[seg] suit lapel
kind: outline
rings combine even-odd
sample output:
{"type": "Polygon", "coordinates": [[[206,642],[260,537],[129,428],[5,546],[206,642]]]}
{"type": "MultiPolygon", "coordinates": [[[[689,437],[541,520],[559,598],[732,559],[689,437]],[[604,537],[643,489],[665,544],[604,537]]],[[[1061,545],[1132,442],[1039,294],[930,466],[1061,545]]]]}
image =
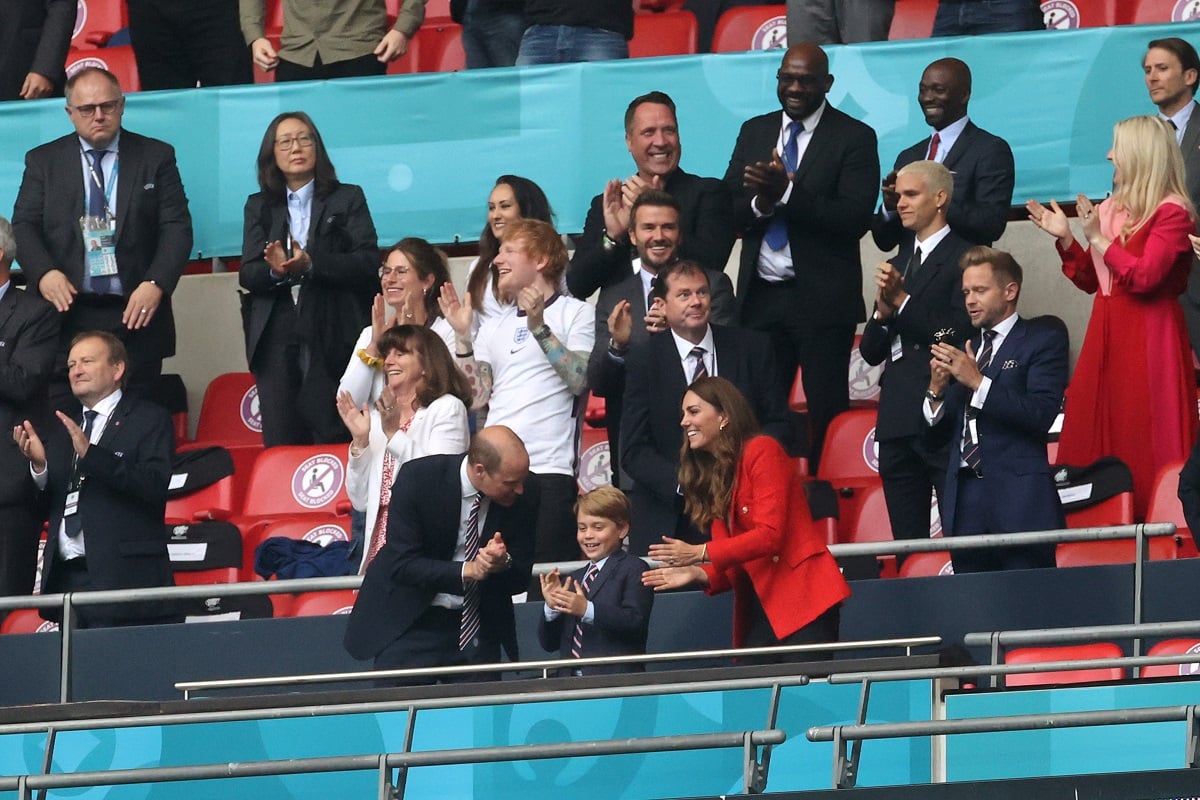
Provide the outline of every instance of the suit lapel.
{"type": "Polygon", "coordinates": [[[312,200],[310,219],[307,240],[304,248],[306,252],[312,253],[319,241],[319,231],[321,227],[325,206],[325,200],[319,197],[314,193],[312,200]]]}
{"type": "Polygon", "coordinates": [[[963,156],[963,155],[971,150],[975,133],[978,129],[970,121],[964,128],[964,129],[943,161],[943,165],[949,170],[953,171],[956,164],[963,156]]]}
{"type": "Polygon", "coordinates": [[[133,196],[139,189],[135,187],[135,183],[139,176],[137,166],[139,162],[136,141],[122,130],[118,160],[117,197],[117,207],[115,211],[117,217],[116,238],[120,239],[129,215],[129,210],[133,196]]]}
{"type": "MultiPolygon", "coordinates": [[[[909,295],[917,295],[925,288],[942,267],[950,237],[948,234],[924,259],[919,270],[916,275],[905,279],[905,289],[909,295]]],[[[915,237],[912,244],[915,251],[915,237]]]]}
{"type": "Polygon", "coordinates": [[[827,104],[820,121],[814,130],[793,178],[793,184],[798,186],[814,163],[825,160],[825,154],[836,135],[837,122],[835,116],[836,111],[831,105],[827,104]]]}
{"type": "Polygon", "coordinates": [[[994,352],[988,368],[985,372],[986,376],[994,380],[1000,377],[1005,359],[1013,353],[1018,352],[1022,345],[1022,341],[1025,335],[1026,329],[1025,321],[1019,317],[1013,327],[1001,343],[1000,347],[994,352]]]}
{"type": "Polygon", "coordinates": [[[130,410],[131,401],[126,393],[118,403],[106,425],[97,445],[111,450],[112,440],[117,436],[130,410]]]}
{"type": "Polygon", "coordinates": [[[0,299],[0,335],[5,335],[4,332],[9,320],[16,309],[17,299],[13,293],[19,290],[10,282],[9,286],[2,299],[0,299]]]}
{"type": "MultiPolygon", "coordinates": [[[[587,593],[588,599],[592,599],[597,595],[601,588],[616,571],[619,563],[627,555],[621,550],[616,550],[608,559],[604,567],[595,578],[587,593]]],[[[589,567],[584,567],[580,579],[581,583],[585,576],[589,567]]]]}
{"type": "Polygon", "coordinates": [[[1196,160],[1200,146],[1200,103],[1193,102],[1193,110],[1181,141],[1181,150],[1186,162],[1196,160]]]}

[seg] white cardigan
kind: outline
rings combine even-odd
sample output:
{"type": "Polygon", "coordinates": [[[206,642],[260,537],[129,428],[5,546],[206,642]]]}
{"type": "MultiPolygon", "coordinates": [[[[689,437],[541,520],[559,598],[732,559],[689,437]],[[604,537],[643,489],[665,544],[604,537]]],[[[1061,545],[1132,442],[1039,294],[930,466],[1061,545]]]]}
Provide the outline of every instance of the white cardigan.
{"type": "MultiPolygon", "coordinates": [[[[384,384],[384,372],[369,367],[358,357],[357,353],[371,344],[374,329],[368,325],[360,334],[356,342],[338,387],[339,394],[343,391],[349,392],[356,405],[360,406],[364,403],[374,404],[381,394],[384,384]]],[[[443,317],[438,317],[429,328],[444,341],[453,359],[455,343],[455,333],[449,322],[443,317]]]]}
{"type": "Polygon", "coordinates": [[[366,533],[360,570],[367,557],[380,503],[385,449],[393,454],[397,462],[395,475],[399,473],[400,467],[409,460],[435,454],[453,454],[467,452],[469,438],[467,410],[459,398],[447,393],[433,401],[429,406],[418,409],[407,432],[397,431],[389,441],[385,441],[379,413],[371,407],[371,428],[368,447],[357,457],[351,455],[348,460],[347,492],[354,509],[366,513],[366,533]]]}

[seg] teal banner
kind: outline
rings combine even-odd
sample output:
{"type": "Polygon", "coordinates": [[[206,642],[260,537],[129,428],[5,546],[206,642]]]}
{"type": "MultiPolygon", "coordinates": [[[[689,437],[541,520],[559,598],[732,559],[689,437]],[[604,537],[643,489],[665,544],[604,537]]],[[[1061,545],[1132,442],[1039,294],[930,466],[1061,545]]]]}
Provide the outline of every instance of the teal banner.
{"type": "MultiPolygon", "coordinates": [[[[677,103],[685,170],[704,175],[723,176],[740,124],[749,117],[778,108],[774,78],[780,51],[600,63],[137,94],[130,96],[124,122],[129,129],[167,140],[176,148],[195,223],[197,257],[240,254],[243,201],[256,188],[254,161],[267,122],[280,111],[302,109],[312,114],[331,151],[341,181],[363,185],[382,243],[417,235],[437,242],[474,241],[483,225],[487,194],[499,174],[515,173],[535,180],[548,192],[561,232],[580,232],[590,199],[609,178],[628,176],[634,167],[623,142],[623,114],[629,99],[653,89],[667,91],[677,103]]],[[[1029,197],[1067,199],[1080,192],[1099,198],[1111,188],[1111,168],[1105,161],[1115,120],[1153,111],[1142,81],[1141,60],[1150,39],[1174,34],[1200,42],[1200,23],[1176,23],[948,39],[887,42],[829,48],[834,82],[829,102],[876,128],[885,173],[900,150],[928,134],[915,98],[919,77],[926,63],[946,55],[964,59],[974,72],[971,119],[1012,144],[1017,164],[1016,204],[1029,197]]],[[[0,213],[9,215],[22,177],[24,151],[72,130],[59,100],[0,103],[0,213]]]]}

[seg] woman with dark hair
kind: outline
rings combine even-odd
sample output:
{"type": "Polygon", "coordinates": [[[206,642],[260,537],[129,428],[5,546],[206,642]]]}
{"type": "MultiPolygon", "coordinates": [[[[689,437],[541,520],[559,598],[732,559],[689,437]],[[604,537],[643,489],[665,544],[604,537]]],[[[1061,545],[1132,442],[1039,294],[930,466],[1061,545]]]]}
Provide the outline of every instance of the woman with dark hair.
{"type": "Polygon", "coordinates": [[[478,319],[494,315],[503,305],[495,286],[494,260],[500,249],[500,235],[507,224],[517,219],[526,218],[553,223],[554,213],[544,192],[536,183],[526,178],[514,175],[502,175],[497,180],[488,200],[488,217],[479,239],[479,256],[470,267],[467,290],[478,319]]]}
{"type": "MultiPolygon", "coordinates": [[[[733,384],[720,377],[703,377],[693,383],[683,397],[681,425],[685,433],[679,478],[686,511],[696,526],[711,533],[711,542],[694,545],[664,536],[662,544],[650,545],[649,556],[665,565],[643,573],[643,583],[658,591],[698,584],[710,594],[734,590],[733,646],[754,647],[837,641],[840,604],[851,592],[811,517],[794,465],[777,441],[760,433],[750,405],[733,384]]],[[[808,654],[787,660],[812,660],[808,654]]]]}
{"type": "Polygon", "coordinates": [[[286,112],[273,119],[263,137],[257,161],[259,191],[246,199],[242,264],[238,279],[243,289],[242,312],[249,366],[257,382],[265,446],[346,441],[335,403],[338,376],[362,326],[368,322],[378,271],[378,238],[361,187],[340,183],[317,128],[304,112],[286,112]]]}
{"type": "Polygon", "coordinates": [[[442,339],[428,327],[408,324],[388,328],[375,342],[383,357],[383,375],[386,382],[374,404],[357,404],[348,391],[339,392],[336,407],[351,437],[346,488],[354,509],[365,514],[367,541],[359,571],[360,575],[386,541],[387,513],[393,481],[406,461],[428,455],[466,452],[469,438],[467,408],[472,399],[467,379],[457,370],[442,339]]]}
{"type": "Polygon", "coordinates": [[[375,403],[384,387],[383,355],[378,346],[379,338],[393,325],[414,325],[428,328],[442,339],[448,349],[454,346],[454,330],[441,314],[438,301],[442,285],[450,281],[446,255],[424,239],[409,237],[401,240],[389,249],[378,271],[381,293],[376,295],[372,307],[371,324],[363,329],[359,335],[338,387],[339,393],[348,392],[356,404],[375,403]]]}

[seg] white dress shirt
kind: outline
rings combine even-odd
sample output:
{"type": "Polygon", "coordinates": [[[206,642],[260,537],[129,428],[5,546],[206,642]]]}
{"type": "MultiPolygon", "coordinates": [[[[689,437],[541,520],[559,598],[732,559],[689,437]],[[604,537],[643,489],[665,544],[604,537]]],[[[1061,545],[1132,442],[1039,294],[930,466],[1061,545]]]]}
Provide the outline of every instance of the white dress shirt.
{"type": "MultiPolygon", "coordinates": [[[[469,478],[467,457],[464,455],[460,469],[461,497],[457,540],[451,560],[462,563],[465,570],[466,556],[466,537],[471,508],[477,495],[481,495],[481,500],[478,512],[478,520],[480,544],[481,550],[485,543],[484,522],[490,507],[490,500],[486,495],[482,495],[472,483],[469,478]]],[[[431,601],[431,605],[451,609],[462,609],[464,600],[461,594],[437,593],[431,601]]]]}

